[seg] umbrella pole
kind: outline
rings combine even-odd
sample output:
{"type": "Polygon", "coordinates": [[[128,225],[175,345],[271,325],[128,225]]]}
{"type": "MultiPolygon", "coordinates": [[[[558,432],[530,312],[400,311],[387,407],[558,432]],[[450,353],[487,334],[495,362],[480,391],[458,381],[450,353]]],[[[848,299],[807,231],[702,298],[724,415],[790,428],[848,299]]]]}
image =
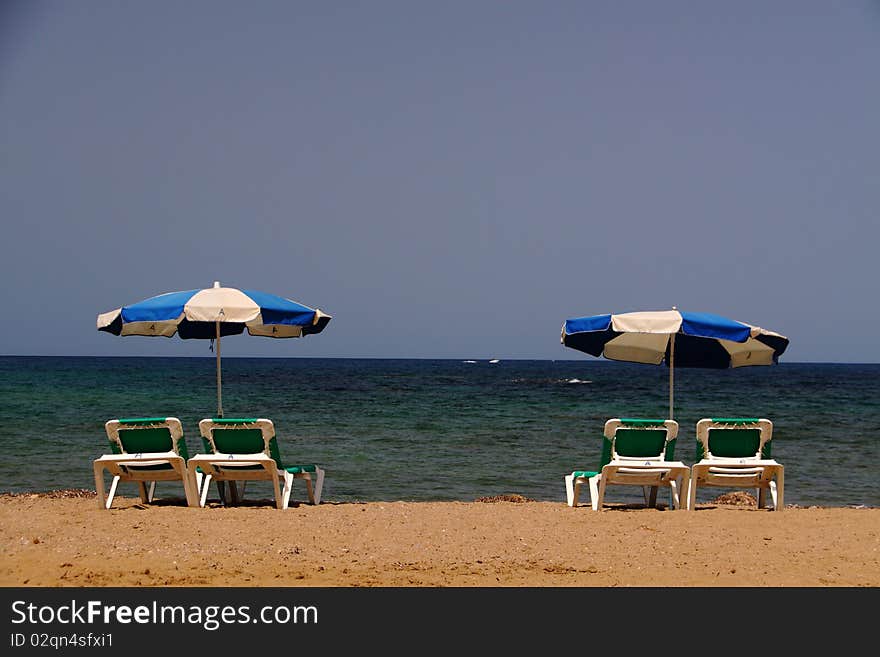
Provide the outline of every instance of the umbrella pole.
{"type": "Polygon", "coordinates": [[[221,346],[220,323],[218,319],[216,323],[216,370],[217,392],[217,403],[218,407],[217,414],[217,418],[223,418],[222,400],[221,358],[221,346]]]}
{"type": "Polygon", "coordinates": [[[669,419],[674,420],[674,361],[675,337],[674,332],[671,336],[670,347],[669,376],[669,419]]]}

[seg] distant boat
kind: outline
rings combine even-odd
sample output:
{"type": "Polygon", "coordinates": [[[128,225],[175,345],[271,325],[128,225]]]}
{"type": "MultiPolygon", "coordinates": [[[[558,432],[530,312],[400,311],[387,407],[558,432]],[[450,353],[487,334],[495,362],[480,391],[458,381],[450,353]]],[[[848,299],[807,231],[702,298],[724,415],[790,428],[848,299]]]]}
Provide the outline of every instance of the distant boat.
{"type": "Polygon", "coordinates": [[[498,363],[499,361],[499,359],[492,359],[487,362],[491,363],[498,363]]]}
{"type": "Polygon", "coordinates": [[[478,361],[472,360],[464,360],[463,363],[475,363],[478,361]]]}

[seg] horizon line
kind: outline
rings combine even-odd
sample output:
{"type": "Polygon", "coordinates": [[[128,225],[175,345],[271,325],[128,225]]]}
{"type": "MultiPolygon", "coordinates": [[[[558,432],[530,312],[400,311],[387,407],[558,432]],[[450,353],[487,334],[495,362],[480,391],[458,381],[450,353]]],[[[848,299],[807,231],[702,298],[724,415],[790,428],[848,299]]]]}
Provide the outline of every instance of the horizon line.
{"type": "MultiPolygon", "coordinates": [[[[538,357],[503,357],[495,356],[489,357],[459,356],[250,356],[232,355],[222,357],[223,361],[235,359],[250,359],[355,360],[436,360],[466,362],[541,361],[552,362],[576,362],[602,364],[645,365],[660,367],[664,364],[639,363],[626,361],[618,361],[605,358],[560,358],[538,357]]],[[[0,354],[0,358],[153,358],[176,359],[216,359],[214,355],[197,356],[193,355],[121,355],[113,354],[91,355],[11,354],[0,354]]],[[[830,361],[816,360],[794,361],[787,360],[776,363],[776,367],[787,364],[865,365],[880,365],[878,361],[830,361]]],[[[703,369],[682,367],[677,369],[703,369]]],[[[741,368],[724,368],[725,369],[745,369],[741,368]]]]}

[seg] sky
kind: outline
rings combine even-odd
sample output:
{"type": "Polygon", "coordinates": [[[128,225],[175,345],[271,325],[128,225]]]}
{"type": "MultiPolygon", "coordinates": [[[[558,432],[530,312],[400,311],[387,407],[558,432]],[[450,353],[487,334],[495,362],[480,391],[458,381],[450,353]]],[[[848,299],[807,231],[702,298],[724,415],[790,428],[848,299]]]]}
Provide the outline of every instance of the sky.
{"type": "Polygon", "coordinates": [[[878,282],[880,239],[880,3],[875,0],[597,1],[484,0],[333,2],[194,0],[0,0],[0,213],[3,225],[0,355],[213,356],[206,341],[115,336],[95,330],[97,314],[165,292],[223,285],[267,291],[322,310],[334,317],[322,334],[285,341],[237,335],[223,340],[223,356],[413,358],[594,359],[559,344],[564,319],[595,314],[672,308],[718,314],[781,333],[792,340],[782,362],[880,362],[878,282]]]}

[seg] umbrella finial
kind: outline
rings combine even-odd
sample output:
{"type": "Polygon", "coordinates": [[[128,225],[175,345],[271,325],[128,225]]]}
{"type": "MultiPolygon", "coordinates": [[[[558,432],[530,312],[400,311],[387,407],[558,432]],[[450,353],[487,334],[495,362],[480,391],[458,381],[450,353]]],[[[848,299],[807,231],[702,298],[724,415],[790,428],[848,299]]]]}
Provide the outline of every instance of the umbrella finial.
{"type": "Polygon", "coordinates": [[[214,281],[213,286],[215,288],[219,288],[221,287],[219,281],[214,281]]]}

